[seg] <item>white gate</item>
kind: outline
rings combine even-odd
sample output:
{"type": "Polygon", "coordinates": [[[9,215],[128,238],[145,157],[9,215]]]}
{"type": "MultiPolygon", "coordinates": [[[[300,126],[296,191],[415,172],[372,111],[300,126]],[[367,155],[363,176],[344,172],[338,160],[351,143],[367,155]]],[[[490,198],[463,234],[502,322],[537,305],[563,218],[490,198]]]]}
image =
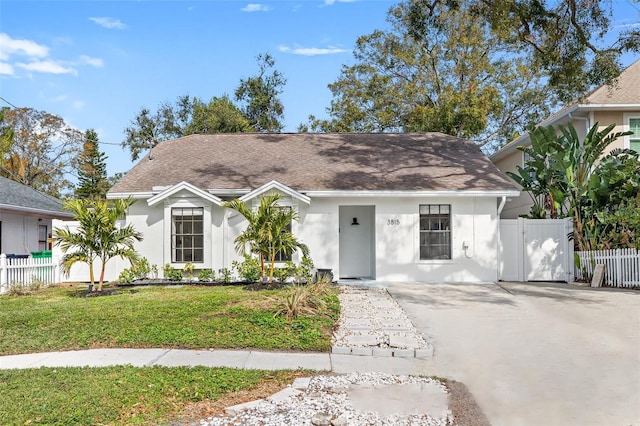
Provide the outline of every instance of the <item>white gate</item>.
{"type": "Polygon", "coordinates": [[[570,219],[548,219],[538,220],[522,218],[518,219],[500,219],[499,279],[506,281],[573,281],[574,262],[573,255],[573,243],[569,240],[568,235],[572,229],[572,223],[570,219]]]}

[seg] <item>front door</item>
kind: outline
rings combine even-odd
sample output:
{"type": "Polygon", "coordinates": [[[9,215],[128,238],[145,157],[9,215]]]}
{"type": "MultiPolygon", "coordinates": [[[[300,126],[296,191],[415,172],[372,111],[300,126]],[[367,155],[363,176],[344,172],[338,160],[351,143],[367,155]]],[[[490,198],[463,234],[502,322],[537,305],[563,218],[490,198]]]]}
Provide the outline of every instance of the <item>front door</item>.
{"type": "Polygon", "coordinates": [[[375,206],[339,206],[339,278],[375,278],[375,206]]]}

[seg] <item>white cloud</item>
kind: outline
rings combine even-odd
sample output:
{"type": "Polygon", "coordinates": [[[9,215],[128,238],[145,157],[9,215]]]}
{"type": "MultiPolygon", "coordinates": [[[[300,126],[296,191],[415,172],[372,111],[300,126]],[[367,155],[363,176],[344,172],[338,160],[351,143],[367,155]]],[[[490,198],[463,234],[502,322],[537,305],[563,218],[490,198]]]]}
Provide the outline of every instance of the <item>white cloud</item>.
{"type": "Polygon", "coordinates": [[[83,109],[86,105],[86,102],[85,102],[81,100],[74,100],[72,104],[75,109],[79,110],[83,109]]]}
{"type": "Polygon", "coordinates": [[[340,3],[348,3],[358,1],[356,0],[324,0],[324,4],[328,6],[330,6],[337,2],[340,3]]]}
{"type": "Polygon", "coordinates": [[[127,26],[119,20],[108,17],[90,17],[88,19],[105,28],[110,29],[117,29],[121,30],[126,28],[127,26]]]}
{"type": "Polygon", "coordinates": [[[266,12],[271,10],[272,9],[268,6],[261,4],[253,3],[248,4],[244,8],[240,9],[245,12],[266,12]]]}
{"type": "Polygon", "coordinates": [[[0,60],[6,61],[11,55],[15,54],[35,58],[43,58],[47,56],[49,52],[48,47],[39,44],[30,40],[20,39],[14,39],[5,33],[0,33],[0,60]]]}
{"type": "Polygon", "coordinates": [[[279,46],[278,50],[285,53],[289,53],[297,55],[310,56],[337,54],[346,53],[350,52],[350,50],[334,46],[330,46],[326,48],[306,47],[298,47],[279,46]]]}
{"type": "Polygon", "coordinates": [[[41,61],[37,60],[27,63],[16,63],[15,65],[26,70],[30,71],[34,71],[43,73],[60,74],[72,74],[77,75],[77,71],[73,68],[65,66],[55,61],[51,60],[47,60],[41,61]]]}
{"type": "Polygon", "coordinates": [[[615,25],[613,27],[614,29],[625,28],[633,28],[640,27],[640,22],[636,22],[636,23],[625,24],[615,25]]]}
{"type": "Polygon", "coordinates": [[[85,55],[81,55],[80,58],[80,63],[90,65],[96,68],[100,68],[104,65],[104,61],[100,58],[95,58],[85,55]]]}
{"type": "Polygon", "coordinates": [[[14,70],[12,66],[12,65],[9,64],[4,62],[0,62],[0,75],[12,75],[14,74],[14,70]]]}

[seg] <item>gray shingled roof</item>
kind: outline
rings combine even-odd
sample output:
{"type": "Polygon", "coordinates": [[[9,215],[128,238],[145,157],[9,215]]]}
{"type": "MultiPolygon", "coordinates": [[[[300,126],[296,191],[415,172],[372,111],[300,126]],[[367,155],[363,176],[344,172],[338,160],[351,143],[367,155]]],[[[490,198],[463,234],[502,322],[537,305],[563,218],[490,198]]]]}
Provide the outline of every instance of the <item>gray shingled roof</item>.
{"type": "Polygon", "coordinates": [[[194,135],[160,143],[111,189],[110,193],[147,192],[158,186],[166,187],[185,181],[204,190],[219,189],[254,189],[275,180],[298,191],[355,190],[409,190],[474,190],[507,191],[517,190],[501,171],[494,166],[475,144],[470,141],[438,133],[415,134],[269,134],[241,133],[235,134],[194,135]]]}
{"type": "Polygon", "coordinates": [[[69,213],[62,211],[62,202],[58,199],[37,191],[30,187],[0,176],[0,211],[4,208],[14,210],[21,210],[58,218],[65,218],[70,217],[69,213]]]}

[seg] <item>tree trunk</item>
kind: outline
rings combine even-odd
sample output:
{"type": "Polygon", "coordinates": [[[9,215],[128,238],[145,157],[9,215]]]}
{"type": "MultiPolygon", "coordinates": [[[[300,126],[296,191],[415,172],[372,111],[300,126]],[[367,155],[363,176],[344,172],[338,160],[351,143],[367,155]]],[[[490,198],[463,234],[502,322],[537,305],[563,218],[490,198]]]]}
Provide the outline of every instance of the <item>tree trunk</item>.
{"type": "Polygon", "coordinates": [[[93,291],[93,287],[95,282],[94,275],[93,265],[93,261],[89,261],[88,263],[90,274],[90,287],[91,291],[93,291]]]}
{"type": "Polygon", "coordinates": [[[98,292],[101,292],[103,284],[105,271],[105,263],[104,261],[102,262],[100,278],[98,289],[98,292]]]}
{"type": "Polygon", "coordinates": [[[271,261],[270,273],[269,278],[269,283],[273,283],[273,277],[275,265],[275,254],[272,254],[271,261]]]}

